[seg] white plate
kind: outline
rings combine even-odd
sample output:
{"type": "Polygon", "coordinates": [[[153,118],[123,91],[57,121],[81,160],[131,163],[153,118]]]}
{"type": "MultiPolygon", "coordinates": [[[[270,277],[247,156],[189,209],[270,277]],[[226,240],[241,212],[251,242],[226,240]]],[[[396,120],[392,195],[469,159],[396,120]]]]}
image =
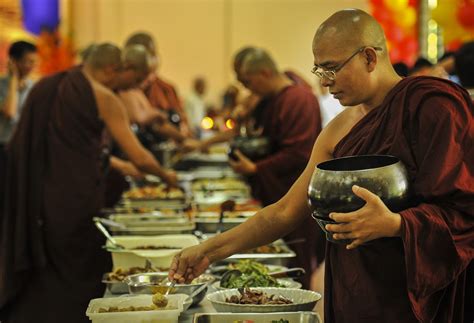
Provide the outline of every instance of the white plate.
{"type": "Polygon", "coordinates": [[[224,301],[232,295],[240,295],[238,289],[233,289],[215,292],[208,295],[207,298],[210,301],[217,312],[248,313],[288,312],[307,311],[311,311],[319,300],[321,299],[321,295],[316,292],[307,290],[284,288],[251,288],[251,290],[259,290],[271,295],[282,296],[292,300],[295,304],[267,305],[260,305],[238,304],[228,303],[224,301]]]}

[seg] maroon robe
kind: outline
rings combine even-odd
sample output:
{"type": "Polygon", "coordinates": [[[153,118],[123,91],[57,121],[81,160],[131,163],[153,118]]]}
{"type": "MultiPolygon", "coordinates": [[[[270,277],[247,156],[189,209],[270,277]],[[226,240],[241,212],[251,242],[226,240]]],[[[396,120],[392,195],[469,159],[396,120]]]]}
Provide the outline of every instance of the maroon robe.
{"type": "Polygon", "coordinates": [[[76,68],[41,80],[33,89],[27,101],[19,124],[8,149],[8,186],[1,230],[0,259],[0,307],[4,313],[9,312],[5,322],[12,323],[69,322],[88,322],[85,312],[89,299],[102,296],[104,290],[101,281],[101,275],[110,268],[110,255],[100,247],[104,244],[104,239],[93,224],[92,217],[97,215],[103,200],[103,164],[107,157],[102,156],[102,136],[104,125],[99,117],[94,94],[90,84],[79,69],[76,68]]]}
{"type": "MultiPolygon", "coordinates": [[[[257,124],[263,126],[263,135],[270,139],[272,146],[272,153],[267,157],[256,162],[258,172],[250,178],[253,195],[267,205],[274,203],[284,196],[303,171],[309,160],[314,142],[321,129],[321,121],[318,101],[311,91],[304,86],[292,85],[285,88],[274,97],[264,98],[256,109],[257,117],[257,124]]],[[[307,274],[302,280],[304,287],[309,288],[311,272],[323,261],[325,240],[321,230],[312,219],[308,219],[297,229],[285,238],[287,241],[299,238],[305,238],[306,242],[290,246],[296,252],[297,258],[290,265],[306,268],[307,274]]]]}
{"type": "Polygon", "coordinates": [[[467,269],[474,255],[474,138],[473,106],[466,91],[452,82],[432,77],[413,77],[401,80],[389,93],[381,105],[370,112],[351,129],[335,148],[334,157],[370,154],[388,154],[400,158],[407,168],[414,195],[419,202],[416,206],[400,212],[402,219],[401,238],[388,238],[378,239],[352,250],[346,250],[344,245],[327,243],[325,295],[325,319],[327,323],[338,322],[462,322],[468,319],[466,312],[473,303],[465,297],[474,287],[466,284],[469,275],[467,269]]]}

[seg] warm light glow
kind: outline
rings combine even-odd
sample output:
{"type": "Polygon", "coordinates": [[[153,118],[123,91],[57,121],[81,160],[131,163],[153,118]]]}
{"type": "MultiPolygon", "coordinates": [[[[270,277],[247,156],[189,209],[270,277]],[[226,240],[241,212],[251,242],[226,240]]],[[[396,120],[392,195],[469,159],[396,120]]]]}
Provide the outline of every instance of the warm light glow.
{"type": "Polygon", "coordinates": [[[214,120],[212,118],[208,117],[204,117],[202,121],[201,122],[201,127],[206,130],[212,129],[214,126],[214,120]]]}
{"type": "Polygon", "coordinates": [[[438,0],[428,0],[428,5],[431,10],[435,9],[438,5],[438,0]]]}
{"type": "Polygon", "coordinates": [[[227,119],[225,123],[225,125],[228,129],[232,129],[235,127],[235,123],[234,120],[230,119],[227,119]]]}
{"type": "Polygon", "coordinates": [[[438,26],[436,22],[432,19],[431,18],[428,22],[428,32],[427,55],[428,60],[433,61],[431,62],[436,62],[438,57],[438,39],[437,30],[438,26]]]}

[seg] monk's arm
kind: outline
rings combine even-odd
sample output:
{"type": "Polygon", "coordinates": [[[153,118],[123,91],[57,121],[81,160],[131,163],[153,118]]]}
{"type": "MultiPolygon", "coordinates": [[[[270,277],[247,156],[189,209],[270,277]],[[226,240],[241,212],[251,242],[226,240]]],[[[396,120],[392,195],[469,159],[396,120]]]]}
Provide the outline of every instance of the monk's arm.
{"type": "Polygon", "coordinates": [[[309,215],[310,210],[307,205],[307,190],[315,165],[332,157],[328,146],[327,136],[321,133],[313,147],[311,158],[302,174],[293,185],[287,194],[279,201],[261,210],[254,216],[242,224],[218,236],[203,243],[204,252],[211,262],[225,258],[235,253],[269,243],[285,235],[290,232],[309,215]]]}
{"type": "Polygon", "coordinates": [[[112,136],[116,141],[132,163],[141,171],[158,176],[168,182],[172,181],[170,178],[170,174],[164,169],[148,150],[143,147],[131,130],[129,126],[129,120],[122,102],[115,95],[109,94],[97,99],[100,116],[104,121],[112,136]]]}

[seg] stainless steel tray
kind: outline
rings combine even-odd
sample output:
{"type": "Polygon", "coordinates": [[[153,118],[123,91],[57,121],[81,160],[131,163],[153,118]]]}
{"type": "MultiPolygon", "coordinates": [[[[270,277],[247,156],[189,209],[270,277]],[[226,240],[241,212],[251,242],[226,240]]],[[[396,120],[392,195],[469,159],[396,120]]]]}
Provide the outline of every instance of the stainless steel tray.
{"type": "Polygon", "coordinates": [[[225,259],[226,260],[250,259],[258,259],[262,260],[277,259],[281,259],[292,258],[296,256],[295,252],[293,251],[285,245],[280,247],[284,250],[284,252],[278,253],[250,253],[246,254],[246,253],[235,254],[225,259]]]}
{"type": "MultiPolygon", "coordinates": [[[[196,225],[196,229],[204,233],[213,233],[217,232],[218,226],[218,219],[214,219],[210,218],[211,219],[196,218],[195,221],[196,225]]],[[[223,222],[222,227],[222,231],[226,231],[246,221],[247,218],[233,218],[229,219],[224,219],[223,222]]]]}
{"type": "Polygon", "coordinates": [[[138,226],[122,228],[114,227],[109,227],[109,230],[116,235],[154,235],[173,234],[190,233],[196,228],[196,224],[193,222],[189,222],[188,224],[182,225],[173,226],[169,225],[159,226],[138,226]]]}
{"type": "Polygon", "coordinates": [[[187,226],[190,222],[190,221],[185,214],[179,215],[142,215],[138,214],[136,215],[110,215],[108,218],[113,221],[124,225],[128,227],[153,226],[163,227],[164,226],[181,226],[179,225],[187,226]]]}
{"type": "Polygon", "coordinates": [[[121,281],[112,281],[108,279],[108,277],[109,273],[105,273],[102,278],[102,282],[106,285],[108,291],[112,294],[127,294],[129,293],[128,286],[125,282],[121,281]]]}
{"type": "Polygon", "coordinates": [[[159,210],[160,209],[166,209],[181,210],[185,209],[190,205],[184,200],[180,200],[178,199],[174,200],[168,199],[170,200],[148,199],[122,199],[119,204],[124,207],[137,208],[143,207],[144,208],[151,208],[159,210]]]}
{"type": "Polygon", "coordinates": [[[318,313],[312,312],[296,312],[294,313],[199,313],[195,314],[193,322],[196,323],[232,323],[240,321],[250,320],[254,323],[260,323],[285,322],[285,320],[290,323],[322,323],[321,319],[318,313]]]}

